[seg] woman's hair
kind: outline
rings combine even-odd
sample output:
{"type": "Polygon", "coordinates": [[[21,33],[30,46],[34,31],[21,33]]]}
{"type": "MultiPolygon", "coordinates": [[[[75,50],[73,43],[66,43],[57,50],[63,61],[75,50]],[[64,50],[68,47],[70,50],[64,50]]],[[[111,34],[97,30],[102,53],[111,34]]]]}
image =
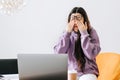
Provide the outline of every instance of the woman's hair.
{"type": "MultiPolygon", "coordinates": [[[[78,36],[79,36],[77,40],[75,42],[75,46],[74,55],[77,61],[78,65],[78,66],[82,71],[83,72],[85,67],[86,59],[85,61],[85,56],[83,50],[81,46],[81,39],[80,38],[81,34],[79,32],[78,36]]],[[[90,32],[90,24],[86,11],[81,7],[74,7],[71,11],[68,17],[68,24],[70,21],[71,15],[74,13],[80,13],[84,19],[84,25],[86,21],[87,23],[88,29],[87,30],[89,34],[90,32]]]]}
{"type": "Polygon", "coordinates": [[[78,64],[78,68],[82,70],[83,73],[85,66],[85,64],[86,62],[84,53],[81,47],[81,40],[79,36],[78,38],[75,42],[75,46],[74,55],[76,59],[78,64]]]}

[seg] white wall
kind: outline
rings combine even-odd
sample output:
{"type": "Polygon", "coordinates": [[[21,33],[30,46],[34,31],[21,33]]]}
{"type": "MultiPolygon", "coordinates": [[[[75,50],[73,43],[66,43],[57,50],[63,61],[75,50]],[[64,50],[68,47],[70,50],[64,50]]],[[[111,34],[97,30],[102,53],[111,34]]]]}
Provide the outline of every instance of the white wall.
{"type": "Polygon", "coordinates": [[[90,19],[92,25],[97,31],[100,39],[102,51],[105,52],[107,51],[112,52],[116,52],[120,53],[120,39],[119,35],[120,33],[119,29],[120,25],[119,23],[120,19],[120,4],[119,6],[120,1],[118,0],[27,0],[27,4],[22,10],[15,14],[11,16],[0,14],[0,58],[13,58],[17,56],[16,54],[21,53],[52,53],[53,51],[53,47],[55,43],[58,39],[61,34],[65,28],[67,21],[67,17],[71,9],[76,6],[82,6],[87,12],[90,19]]]}

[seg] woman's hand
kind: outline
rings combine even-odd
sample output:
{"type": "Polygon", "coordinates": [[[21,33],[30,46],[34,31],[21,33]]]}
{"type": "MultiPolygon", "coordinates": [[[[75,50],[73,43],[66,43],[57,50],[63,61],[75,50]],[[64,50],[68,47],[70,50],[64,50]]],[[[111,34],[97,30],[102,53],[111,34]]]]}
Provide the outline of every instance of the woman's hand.
{"type": "Polygon", "coordinates": [[[66,31],[70,33],[71,32],[72,32],[74,24],[74,21],[73,20],[69,22],[67,28],[66,26],[66,31]]]}
{"type": "Polygon", "coordinates": [[[77,22],[77,25],[80,32],[86,31],[88,29],[87,22],[85,22],[85,25],[82,21],[78,21],[80,22],[77,22]]]}

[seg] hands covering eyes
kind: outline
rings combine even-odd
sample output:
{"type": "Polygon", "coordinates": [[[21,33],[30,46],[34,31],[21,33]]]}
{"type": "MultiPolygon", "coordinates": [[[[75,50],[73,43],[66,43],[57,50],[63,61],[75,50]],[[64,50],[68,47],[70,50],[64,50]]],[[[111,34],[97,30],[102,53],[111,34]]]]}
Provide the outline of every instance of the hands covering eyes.
{"type": "Polygon", "coordinates": [[[87,22],[85,22],[85,25],[82,20],[78,21],[79,20],[73,21],[75,20],[70,20],[70,22],[69,22],[67,27],[66,28],[67,33],[68,32],[72,32],[73,31],[75,26],[77,27],[80,32],[84,31],[88,29],[87,22]]]}

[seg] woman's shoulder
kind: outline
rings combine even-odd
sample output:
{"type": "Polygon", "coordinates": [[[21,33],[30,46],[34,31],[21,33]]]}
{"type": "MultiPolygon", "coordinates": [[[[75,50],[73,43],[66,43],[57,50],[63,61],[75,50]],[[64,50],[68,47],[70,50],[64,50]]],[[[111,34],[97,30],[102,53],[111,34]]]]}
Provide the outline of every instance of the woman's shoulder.
{"type": "Polygon", "coordinates": [[[96,37],[94,38],[98,37],[97,30],[96,32],[95,28],[91,27],[90,30],[90,35],[88,36],[92,37],[96,37]]]}
{"type": "Polygon", "coordinates": [[[96,32],[95,28],[91,27],[90,28],[90,33],[96,33],[96,32]]]}

